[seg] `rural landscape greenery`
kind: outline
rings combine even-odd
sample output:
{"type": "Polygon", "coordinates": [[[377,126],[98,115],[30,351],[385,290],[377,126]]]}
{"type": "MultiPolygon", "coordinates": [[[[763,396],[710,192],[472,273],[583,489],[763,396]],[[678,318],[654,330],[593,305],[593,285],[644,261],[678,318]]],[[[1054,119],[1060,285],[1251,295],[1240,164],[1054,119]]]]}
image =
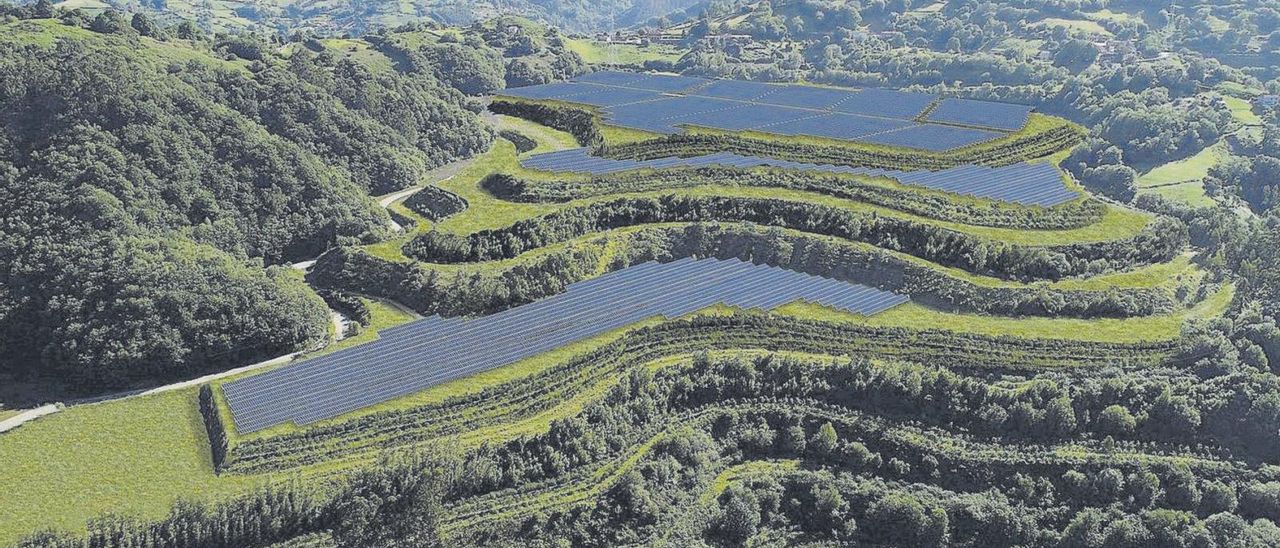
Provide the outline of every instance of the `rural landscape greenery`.
{"type": "Polygon", "coordinates": [[[804,0],[628,2],[295,2],[291,0],[41,0],[0,3],[0,421],[22,419],[0,435],[0,546],[345,546],[858,546],[1269,547],[1280,543],[1280,1],[1266,0],[1157,2],[1110,0],[804,0]],[[906,294],[911,302],[868,317],[800,300],[769,311],[715,305],[677,318],[655,317],[503,366],[312,424],[238,432],[223,386],[285,364],[365,345],[421,316],[484,316],[564,293],[568,287],[635,264],[691,258],[739,259],[906,294]],[[570,101],[526,99],[505,90],[566,80],[606,70],[911,91],[1035,106],[1025,127],[980,144],[939,152],[822,138],[696,127],[670,136],[614,125],[599,109],[570,101]],[[1047,208],[906,185],[892,178],[777,167],[674,167],[592,175],[528,169],[522,159],[581,146],[600,157],[637,160],[728,152],[792,161],[908,171],[1037,163],[1055,166],[1079,198],[1047,208]]]}

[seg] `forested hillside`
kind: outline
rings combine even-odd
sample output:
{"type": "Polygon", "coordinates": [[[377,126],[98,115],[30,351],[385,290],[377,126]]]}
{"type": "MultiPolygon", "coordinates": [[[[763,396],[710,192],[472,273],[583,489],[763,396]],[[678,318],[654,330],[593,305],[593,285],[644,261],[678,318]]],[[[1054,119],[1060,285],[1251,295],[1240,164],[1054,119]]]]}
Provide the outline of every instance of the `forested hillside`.
{"type": "MultiPolygon", "coordinates": [[[[22,376],[55,374],[74,386],[122,385],[139,378],[164,378],[286,353],[324,340],[328,324],[326,307],[298,278],[275,266],[313,257],[334,244],[368,242],[386,235],[390,218],[368,198],[414,184],[430,168],[486,150],[493,135],[473,111],[469,99],[441,76],[473,68],[460,62],[436,71],[420,65],[409,71],[367,65],[319,47],[285,47],[249,36],[213,39],[187,26],[166,30],[140,16],[129,19],[109,12],[92,18],[73,12],[61,21],[37,18],[4,23],[0,35],[0,173],[6,207],[0,215],[0,337],[9,342],[0,363],[0,372],[22,376]]],[[[467,58],[468,63],[493,63],[500,82],[504,67],[499,59],[467,58]]]]}

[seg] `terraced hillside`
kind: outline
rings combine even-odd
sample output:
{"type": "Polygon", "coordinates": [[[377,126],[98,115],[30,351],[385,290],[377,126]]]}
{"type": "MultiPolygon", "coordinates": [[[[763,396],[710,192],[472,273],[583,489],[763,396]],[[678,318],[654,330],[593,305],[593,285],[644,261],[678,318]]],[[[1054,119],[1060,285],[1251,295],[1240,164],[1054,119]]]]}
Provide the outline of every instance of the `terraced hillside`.
{"type": "MultiPolygon", "coordinates": [[[[1241,439],[1205,424],[1170,426],[1158,418],[1199,405],[1180,333],[1188,322],[1225,314],[1234,289],[1200,268],[1178,222],[1084,197],[1050,208],[1026,206],[910,186],[886,177],[840,175],[776,167],[673,167],[587,176],[524,168],[519,159],[576,146],[584,140],[524,119],[500,117],[504,139],[466,171],[393,209],[417,224],[410,234],[378,245],[331,251],[309,276],[315,285],[399,301],[425,315],[484,314],[559,293],[568,285],[634,264],[690,257],[738,258],[910,294],[914,303],[869,318],[801,302],[766,313],[717,306],[675,321],[653,319],[492,371],[301,428],[287,425],[240,436],[215,387],[208,395],[224,476],[333,472],[373,461],[387,447],[427,446],[447,438],[465,448],[440,515],[443,534],[459,542],[484,544],[523,534],[560,538],[562,523],[587,523],[568,537],[584,542],[622,525],[618,543],[656,538],[674,524],[728,519],[721,514],[764,485],[813,498],[817,485],[830,485],[848,503],[828,510],[862,524],[889,518],[869,509],[894,504],[920,505],[933,520],[914,530],[875,533],[804,528],[797,538],[912,543],[947,534],[954,542],[978,533],[935,522],[984,495],[974,489],[995,474],[1009,482],[989,504],[995,513],[1023,505],[1044,508],[1027,516],[1015,537],[1027,542],[1039,528],[1061,529],[1095,497],[1115,496],[1078,482],[1073,473],[1119,478],[1121,494],[1145,481],[1207,486],[1228,474],[1272,482],[1241,439]],[[933,399],[938,382],[983,394],[933,399]],[[1060,492],[1062,503],[1044,502],[1047,491],[1060,492]],[[699,508],[691,516],[662,509],[699,508]]],[[[1128,497],[1117,511],[1136,511],[1165,495],[1151,495],[1146,503],[1128,497]]],[[[794,524],[798,509],[779,508],[773,519],[794,524]]],[[[1058,149],[1023,161],[1054,163],[1058,149]]],[[[1196,408],[1205,422],[1218,409],[1196,408]]],[[[1045,118],[1043,127],[1070,127],[1045,118]]]]}
{"type": "MultiPolygon", "coordinates": [[[[404,519],[451,545],[735,545],[739,543],[1022,546],[1051,544],[1074,535],[1102,535],[1119,522],[1182,538],[1211,537],[1230,524],[1263,536],[1277,507],[1276,432],[1242,425],[1238,417],[1266,414],[1275,384],[1245,371],[1208,378],[1194,325],[1239,315],[1234,285],[1208,266],[1180,221],[1094,198],[1059,171],[1061,186],[1079,195],[1047,208],[906,183],[891,174],[839,172],[793,165],[671,165],[593,174],[526,168],[535,155],[587,146],[596,155],[627,159],[722,153],[903,172],[1026,163],[1052,169],[1079,140],[1081,129],[1039,113],[1001,138],[941,152],[819,138],[697,129],[681,135],[653,135],[610,126],[592,109],[555,102],[509,98],[494,101],[492,124],[502,138],[455,176],[432,182],[388,207],[405,232],[377,243],[334,248],[319,258],[306,279],[366,319],[368,330],[338,346],[350,348],[412,318],[380,303],[392,303],[426,317],[485,316],[540,301],[633,265],[693,258],[737,259],[910,296],[910,303],[868,316],[800,300],[766,311],[715,304],[673,318],[649,317],[484,371],[309,424],[286,423],[242,433],[224,395],[232,378],[173,396],[168,408],[200,413],[200,448],[212,454],[203,481],[208,511],[165,515],[164,506],[189,494],[190,485],[161,481],[113,500],[112,511],[145,517],[141,523],[97,523],[94,534],[148,539],[187,529],[214,544],[364,545],[369,532],[332,517],[363,500],[431,498],[431,504],[378,506],[379,519],[404,519]],[[267,509],[225,528],[202,526],[246,503],[267,509]]],[[[59,526],[77,528],[75,502],[47,507],[59,526]]],[[[51,523],[26,520],[2,528],[1,543],[51,523]]]]}

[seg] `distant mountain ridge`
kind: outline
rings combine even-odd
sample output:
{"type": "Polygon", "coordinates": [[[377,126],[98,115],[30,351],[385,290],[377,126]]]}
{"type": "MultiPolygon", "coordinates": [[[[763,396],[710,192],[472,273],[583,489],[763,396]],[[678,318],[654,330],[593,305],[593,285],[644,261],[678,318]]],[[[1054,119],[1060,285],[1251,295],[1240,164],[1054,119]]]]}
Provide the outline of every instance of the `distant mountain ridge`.
{"type": "Polygon", "coordinates": [[[602,2],[589,2],[582,0],[478,0],[456,1],[432,0],[368,0],[357,2],[343,2],[335,0],[209,0],[205,2],[190,2],[182,0],[68,0],[55,4],[68,8],[96,9],[111,8],[132,12],[144,12],[158,17],[191,20],[208,30],[221,31],[247,30],[284,32],[311,31],[324,35],[360,34],[378,28],[391,27],[408,22],[431,20],[453,25],[465,25],[499,16],[518,15],[557,26],[569,31],[585,32],[627,27],[698,4],[702,0],[606,0],[602,2]]]}

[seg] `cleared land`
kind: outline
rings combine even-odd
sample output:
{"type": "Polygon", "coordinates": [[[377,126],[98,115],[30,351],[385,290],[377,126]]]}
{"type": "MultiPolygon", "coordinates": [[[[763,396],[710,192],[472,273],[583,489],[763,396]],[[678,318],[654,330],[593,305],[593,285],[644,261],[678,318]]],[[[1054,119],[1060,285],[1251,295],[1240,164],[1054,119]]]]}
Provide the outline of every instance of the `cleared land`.
{"type": "Polygon", "coordinates": [[[1252,111],[1252,106],[1249,100],[1236,97],[1228,96],[1224,96],[1223,98],[1235,119],[1241,123],[1248,126],[1256,126],[1262,124],[1262,120],[1257,114],[1252,111]]]}
{"type": "Polygon", "coordinates": [[[1209,170],[1225,158],[1228,153],[1227,142],[1220,141],[1189,157],[1159,166],[1141,175],[1136,182],[1139,188],[1149,188],[1180,183],[1197,182],[1207,176],[1209,170]]]}
{"type": "Polygon", "coordinates": [[[567,47],[576,53],[588,63],[600,64],[640,65],[647,61],[664,61],[673,62],[678,61],[682,53],[679,49],[672,46],[659,44],[647,45],[602,43],[587,38],[566,40],[567,47]]]}
{"type": "Polygon", "coordinates": [[[166,515],[175,499],[186,497],[216,497],[242,492],[263,479],[238,476],[214,477],[205,427],[196,405],[196,387],[178,391],[99,404],[72,407],[0,436],[0,490],[6,494],[0,500],[0,546],[15,543],[21,536],[47,526],[80,530],[88,520],[104,512],[119,512],[154,519],[166,515]]]}

